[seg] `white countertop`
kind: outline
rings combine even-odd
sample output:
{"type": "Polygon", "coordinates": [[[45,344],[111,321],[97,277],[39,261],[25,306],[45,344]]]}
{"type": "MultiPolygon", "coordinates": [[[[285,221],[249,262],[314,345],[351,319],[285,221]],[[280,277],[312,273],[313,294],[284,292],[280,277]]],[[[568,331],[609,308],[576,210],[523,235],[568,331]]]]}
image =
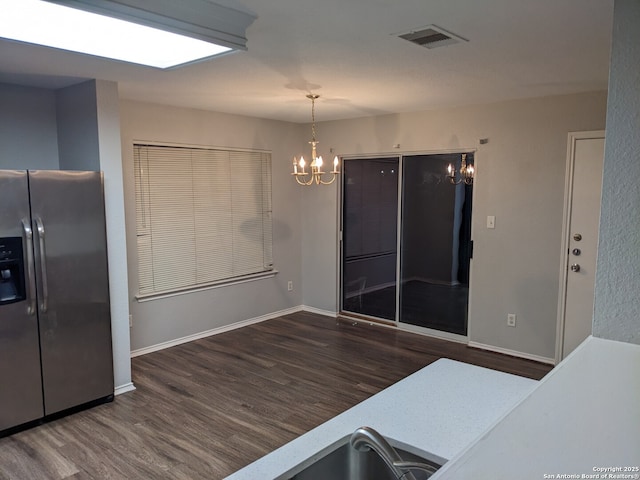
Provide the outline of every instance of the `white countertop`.
{"type": "Polygon", "coordinates": [[[432,476],[433,480],[500,479],[540,480],[546,478],[640,478],[640,345],[636,345],[590,337],[541,381],[533,392],[489,431],[432,476]]]}
{"type": "Polygon", "coordinates": [[[447,359],[441,359],[404,379],[231,475],[225,480],[243,480],[272,479],[291,469],[313,454],[349,434],[361,426],[369,426],[401,444],[416,447],[406,449],[427,452],[443,459],[451,459],[459,454],[536,388],[536,381],[447,359]]]}

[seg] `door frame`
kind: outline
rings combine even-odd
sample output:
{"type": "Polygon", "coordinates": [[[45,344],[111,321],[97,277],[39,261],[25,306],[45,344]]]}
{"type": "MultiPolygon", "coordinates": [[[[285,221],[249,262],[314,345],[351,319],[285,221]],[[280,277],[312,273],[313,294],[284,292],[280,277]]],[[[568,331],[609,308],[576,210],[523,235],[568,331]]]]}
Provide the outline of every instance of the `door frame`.
{"type": "MultiPolygon", "coordinates": [[[[344,274],[343,270],[344,242],[344,190],[345,186],[344,163],[347,160],[363,160],[389,158],[398,157],[398,195],[397,197],[398,205],[401,199],[400,182],[402,171],[402,152],[392,152],[390,153],[354,154],[345,154],[339,156],[342,167],[342,174],[339,178],[337,209],[337,224],[338,240],[337,263],[336,294],[337,316],[394,328],[398,327],[397,314],[397,304],[395,319],[393,320],[379,318],[347,311],[343,309],[343,292],[344,287],[343,282],[344,274]]],[[[396,285],[397,283],[398,261],[398,256],[396,253],[396,285]]],[[[397,230],[396,244],[398,249],[400,232],[397,230]]],[[[401,221],[398,217],[397,222],[398,229],[401,221]]]]}
{"type": "Polygon", "coordinates": [[[605,130],[596,130],[592,131],[568,132],[566,165],[565,170],[565,181],[563,215],[561,251],[560,259],[559,286],[557,316],[556,341],[555,350],[555,364],[558,364],[562,359],[564,336],[566,301],[568,271],[567,267],[569,255],[570,231],[570,224],[572,206],[573,186],[575,167],[575,158],[576,142],[579,140],[605,138],[605,130]]]}
{"type": "MultiPolygon", "coordinates": [[[[470,259],[469,274],[469,288],[467,310],[468,319],[467,330],[467,335],[460,335],[405,323],[399,321],[399,304],[398,300],[399,289],[396,293],[396,313],[395,320],[380,319],[354,313],[343,310],[342,300],[343,294],[343,232],[344,174],[339,180],[337,210],[337,218],[338,222],[337,229],[338,236],[337,275],[336,283],[337,289],[337,315],[353,319],[367,322],[433,337],[444,339],[464,344],[468,344],[470,340],[470,316],[472,300],[471,280],[473,276],[473,255],[470,259]]],[[[473,152],[476,175],[474,177],[474,187],[477,183],[479,149],[475,147],[460,147],[449,149],[384,152],[372,153],[344,154],[340,155],[341,164],[346,160],[353,160],[398,157],[399,161],[398,192],[397,245],[396,274],[396,282],[400,274],[401,222],[402,202],[402,190],[401,185],[403,172],[403,160],[405,156],[422,155],[434,155],[466,153],[473,152]]],[[[472,211],[471,229],[470,234],[473,241],[475,231],[472,211]]],[[[473,188],[472,201],[476,205],[477,188],[473,188]]]]}

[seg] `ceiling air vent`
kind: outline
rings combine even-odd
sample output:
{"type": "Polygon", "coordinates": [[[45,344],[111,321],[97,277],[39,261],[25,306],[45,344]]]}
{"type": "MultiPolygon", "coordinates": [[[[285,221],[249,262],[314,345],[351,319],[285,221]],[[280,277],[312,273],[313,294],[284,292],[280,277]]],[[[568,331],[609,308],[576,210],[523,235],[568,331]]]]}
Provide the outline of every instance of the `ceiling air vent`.
{"type": "Polygon", "coordinates": [[[405,33],[397,35],[398,37],[406,40],[426,48],[432,49],[438,47],[469,41],[434,25],[430,25],[425,27],[405,33]]]}

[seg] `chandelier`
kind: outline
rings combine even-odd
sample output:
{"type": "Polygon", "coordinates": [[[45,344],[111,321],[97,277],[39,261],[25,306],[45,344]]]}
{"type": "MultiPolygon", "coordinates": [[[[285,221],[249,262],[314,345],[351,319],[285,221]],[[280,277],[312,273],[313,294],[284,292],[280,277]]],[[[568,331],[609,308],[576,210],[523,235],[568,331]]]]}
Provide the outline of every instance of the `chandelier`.
{"type": "Polygon", "coordinates": [[[312,138],[309,143],[311,146],[311,162],[309,166],[310,171],[305,171],[306,161],[302,155],[298,162],[294,156],[293,163],[293,174],[298,184],[303,185],[307,185],[317,184],[328,185],[334,182],[339,172],[338,167],[339,161],[336,155],[333,161],[333,170],[327,173],[332,175],[328,181],[323,179],[326,172],[322,171],[323,161],[322,157],[317,155],[316,147],[319,142],[316,140],[315,123],[315,100],[320,96],[316,94],[310,94],[305,97],[310,99],[312,103],[312,138]]]}
{"type": "Polygon", "coordinates": [[[461,165],[459,172],[459,176],[460,177],[456,178],[456,169],[454,165],[450,163],[447,168],[447,176],[452,184],[457,185],[463,182],[467,185],[472,185],[473,183],[475,170],[473,164],[466,164],[466,158],[467,154],[462,154],[461,165]]]}

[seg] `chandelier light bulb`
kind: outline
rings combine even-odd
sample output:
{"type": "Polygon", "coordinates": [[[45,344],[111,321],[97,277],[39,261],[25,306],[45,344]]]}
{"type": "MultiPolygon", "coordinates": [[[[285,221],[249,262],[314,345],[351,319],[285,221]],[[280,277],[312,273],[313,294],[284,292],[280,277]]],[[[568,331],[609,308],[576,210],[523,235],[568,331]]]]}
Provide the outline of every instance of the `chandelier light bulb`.
{"type": "Polygon", "coordinates": [[[327,173],[332,176],[327,180],[322,179],[326,173],[322,171],[323,158],[315,153],[319,142],[316,138],[315,127],[315,100],[320,96],[316,94],[310,94],[306,96],[312,101],[312,137],[309,143],[311,146],[312,158],[310,166],[311,168],[309,173],[304,171],[305,162],[302,156],[299,162],[300,170],[299,172],[294,158],[294,166],[292,174],[298,184],[307,186],[314,184],[328,185],[334,182],[339,173],[339,160],[336,155],[333,161],[333,170],[327,173]]]}
{"type": "Polygon", "coordinates": [[[474,181],[475,170],[473,164],[467,164],[466,161],[467,154],[463,152],[461,160],[461,164],[459,172],[459,178],[456,178],[456,169],[454,165],[450,163],[447,167],[447,176],[452,184],[457,185],[464,182],[464,184],[468,185],[472,185],[474,181]]]}

